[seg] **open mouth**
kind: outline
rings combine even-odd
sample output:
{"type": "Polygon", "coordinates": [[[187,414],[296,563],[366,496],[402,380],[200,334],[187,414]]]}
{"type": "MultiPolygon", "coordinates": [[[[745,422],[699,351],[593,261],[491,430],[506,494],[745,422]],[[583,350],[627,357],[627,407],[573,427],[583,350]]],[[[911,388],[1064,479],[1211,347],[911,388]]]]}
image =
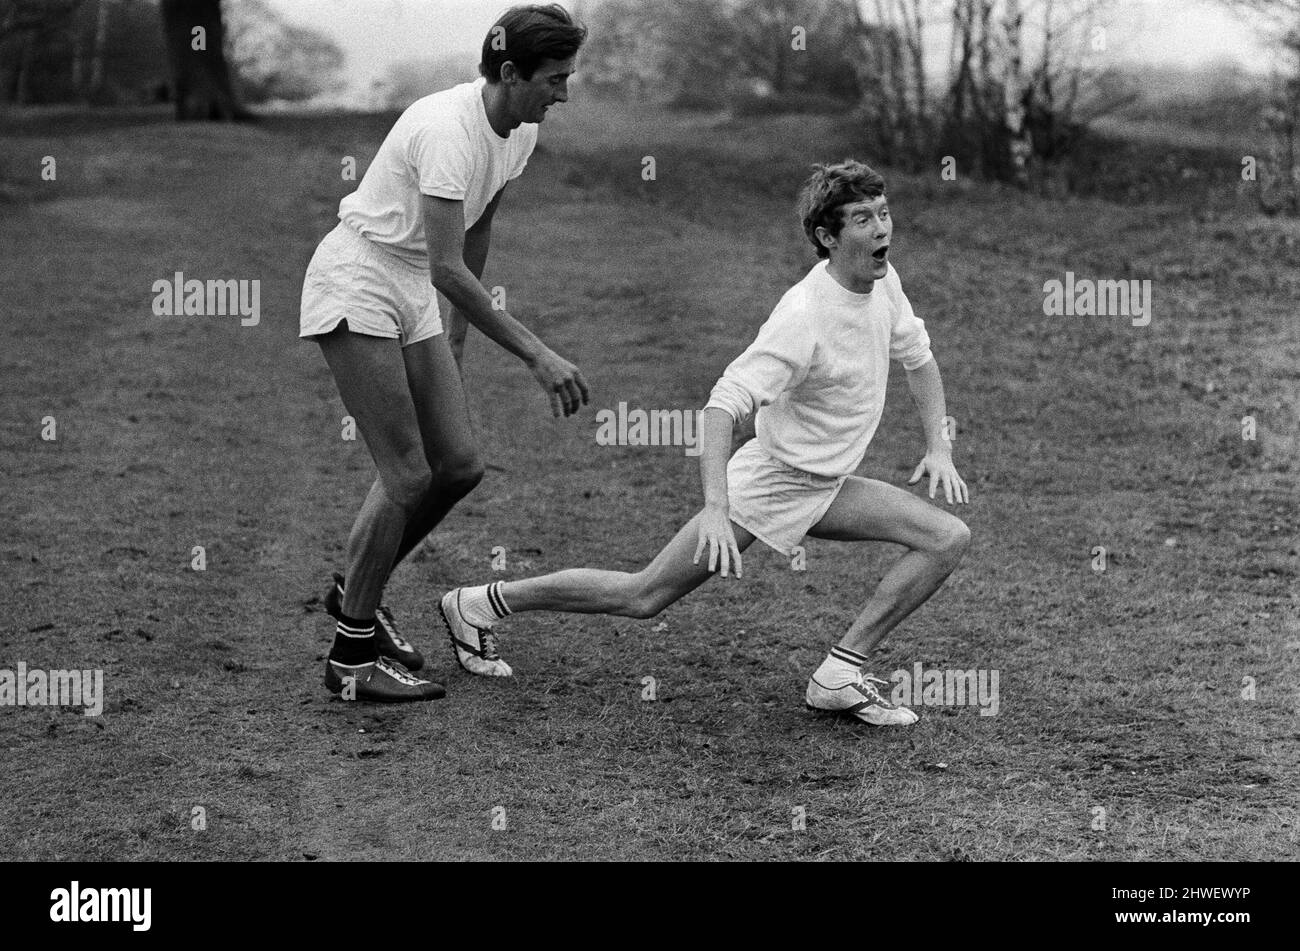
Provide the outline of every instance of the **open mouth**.
{"type": "Polygon", "coordinates": [[[885,263],[889,250],[889,246],[886,245],[873,252],[872,256],[878,263],[885,263]]]}

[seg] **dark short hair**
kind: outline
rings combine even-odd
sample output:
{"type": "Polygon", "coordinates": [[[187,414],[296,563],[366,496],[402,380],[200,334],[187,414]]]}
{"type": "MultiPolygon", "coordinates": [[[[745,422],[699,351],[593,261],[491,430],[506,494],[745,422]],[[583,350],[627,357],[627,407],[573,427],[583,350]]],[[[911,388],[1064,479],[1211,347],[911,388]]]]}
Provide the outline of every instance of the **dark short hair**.
{"type": "Polygon", "coordinates": [[[829,252],[817,238],[816,231],[821,226],[834,236],[838,236],[843,225],[840,209],[845,205],[877,198],[885,194],[885,181],[881,175],[865,164],[851,158],[838,163],[813,166],[814,172],[804,184],[798,198],[798,211],[804,231],[816,249],[819,257],[829,257],[829,252]]]}
{"type": "Polygon", "coordinates": [[[575,55],[587,37],[587,29],[579,23],[559,4],[514,6],[504,13],[489,31],[483,42],[479,72],[490,83],[500,82],[502,64],[512,61],[524,80],[530,80],[543,59],[563,60],[575,55]]]}

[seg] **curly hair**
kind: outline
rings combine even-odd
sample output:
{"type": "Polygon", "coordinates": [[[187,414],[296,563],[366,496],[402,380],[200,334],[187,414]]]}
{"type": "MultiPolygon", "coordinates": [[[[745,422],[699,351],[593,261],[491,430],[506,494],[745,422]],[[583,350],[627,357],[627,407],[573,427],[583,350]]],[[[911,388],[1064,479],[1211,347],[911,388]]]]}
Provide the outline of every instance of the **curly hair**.
{"type": "Polygon", "coordinates": [[[877,198],[885,194],[885,180],[880,174],[865,164],[851,158],[838,163],[813,165],[814,172],[801,188],[797,206],[803,230],[821,258],[829,257],[829,252],[817,238],[816,232],[819,227],[824,228],[833,236],[838,236],[843,224],[839,208],[845,205],[877,198]]]}
{"type": "Polygon", "coordinates": [[[555,3],[547,5],[524,5],[512,7],[503,14],[489,31],[483,42],[479,72],[490,84],[501,82],[501,66],[508,61],[513,62],[524,81],[530,80],[536,69],[544,59],[563,60],[575,55],[587,38],[587,28],[575,21],[561,5],[555,3]]]}

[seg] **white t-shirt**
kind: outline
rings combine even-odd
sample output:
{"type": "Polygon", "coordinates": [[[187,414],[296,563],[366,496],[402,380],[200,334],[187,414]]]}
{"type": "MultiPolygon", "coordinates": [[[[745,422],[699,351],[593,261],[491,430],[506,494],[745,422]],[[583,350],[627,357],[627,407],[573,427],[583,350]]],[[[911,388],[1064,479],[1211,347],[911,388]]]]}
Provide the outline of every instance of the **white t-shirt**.
{"type": "Polygon", "coordinates": [[[931,360],[930,340],[922,320],[916,317],[892,265],[867,295],[845,289],[829,273],[823,260],[783,296],[749,348],[731,363],[713,389],[707,406],[726,410],[737,423],[757,411],[756,434],[761,446],[774,458],[797,469],[830,478],[850,474],[861,464],[884,409],[890,358],[901,362],[911,371],[931,360]]]}
{"type": "Polygon", "coordinates": [[[537,142],[537,124],[523,123],[503,139],[489,125],[482,97],[484,78],[418,99],[403,112],[379,148],[356,191],[341,200],[338,217],[357,232],[411,263],[429,266],[420,198],[421,194],[463,201],[466,231],[478,220],[491,200],[506,183],[522,173],[537,142]]]}

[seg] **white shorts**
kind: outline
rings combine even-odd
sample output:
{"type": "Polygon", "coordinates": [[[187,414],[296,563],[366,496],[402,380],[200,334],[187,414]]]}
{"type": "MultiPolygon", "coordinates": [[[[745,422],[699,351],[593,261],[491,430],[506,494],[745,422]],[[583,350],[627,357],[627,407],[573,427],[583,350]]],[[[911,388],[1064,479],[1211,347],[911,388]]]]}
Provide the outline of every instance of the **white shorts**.
{"type": "Polygon", "coordinates": [[[785,555],[790,556],[794,547],[799,545],[809,530],[820,521],[838,494],[848,476],[824,477],[791,467],[771,457],[754,437],[737,451],[727,465],[730,519],[747,530],[759,540],[785,555]]]}
{"type": "Polygon", "coordinates": [[[300,338],[329,333],[345,320],[351,332],[397,340],[405,347],[443,332],[436,292],[427,269],[399,258],[340,222],[320,243],[309,264],[303,284],[300,315],[300,338]]]}

